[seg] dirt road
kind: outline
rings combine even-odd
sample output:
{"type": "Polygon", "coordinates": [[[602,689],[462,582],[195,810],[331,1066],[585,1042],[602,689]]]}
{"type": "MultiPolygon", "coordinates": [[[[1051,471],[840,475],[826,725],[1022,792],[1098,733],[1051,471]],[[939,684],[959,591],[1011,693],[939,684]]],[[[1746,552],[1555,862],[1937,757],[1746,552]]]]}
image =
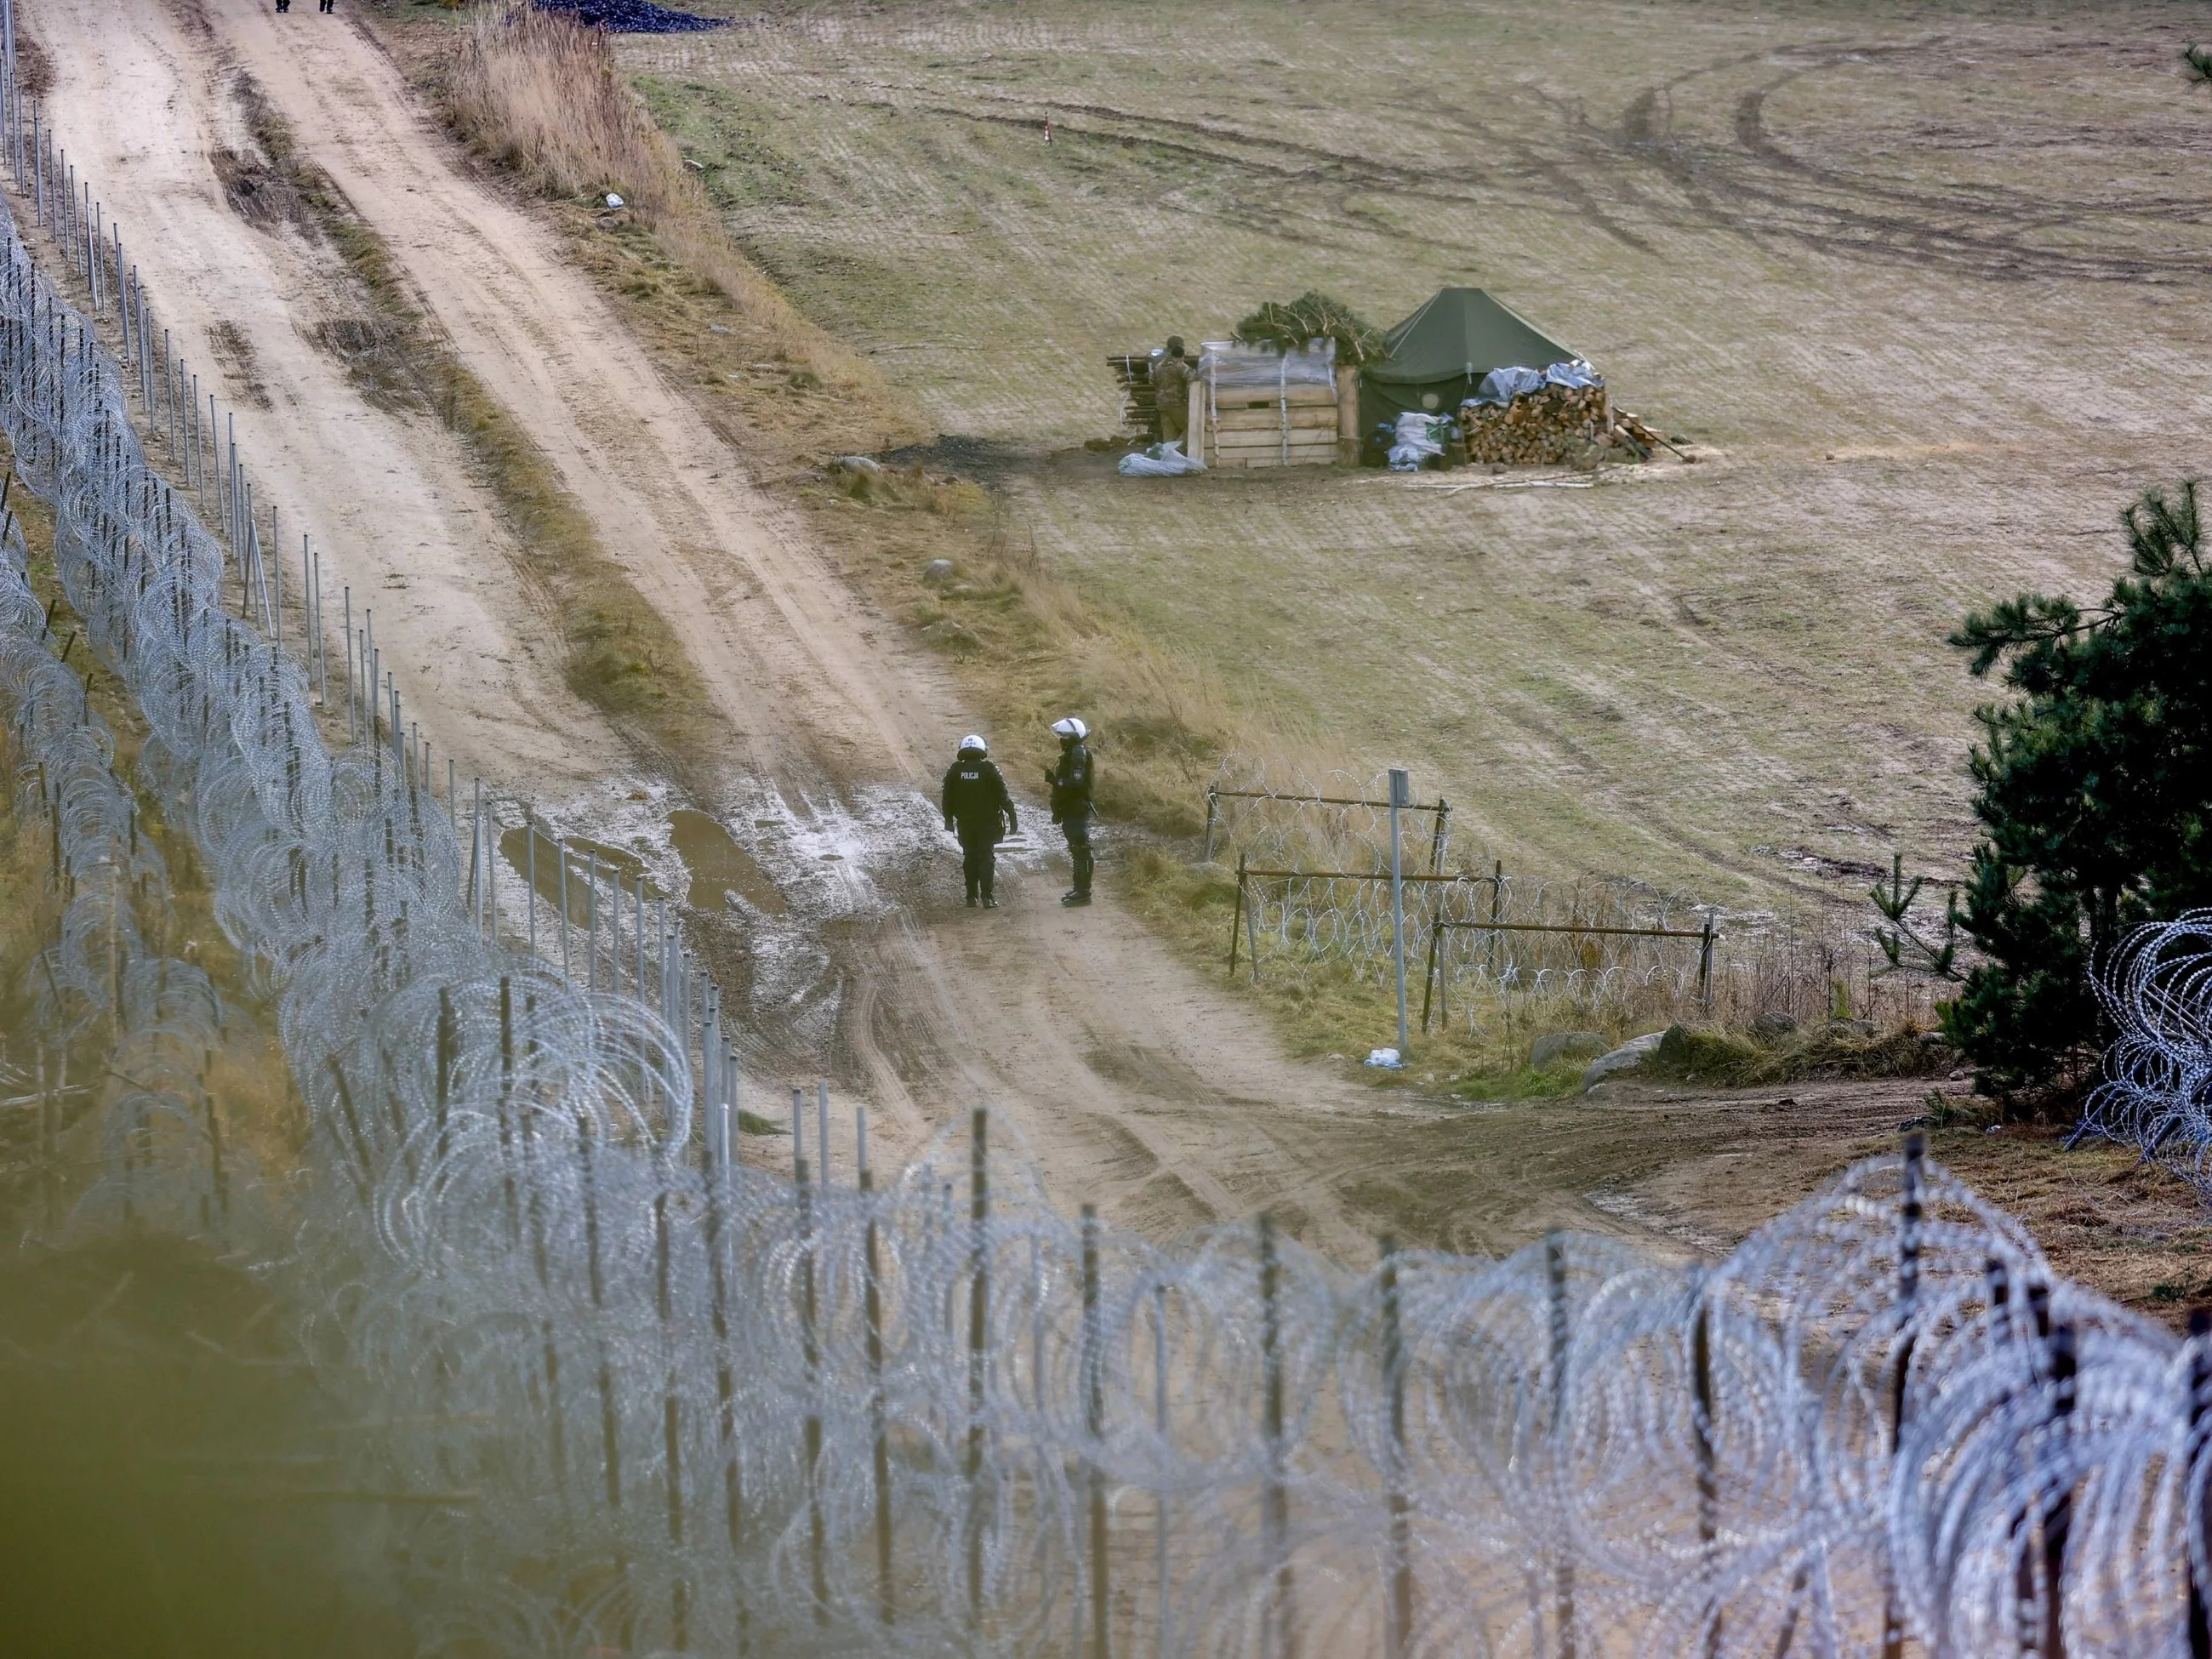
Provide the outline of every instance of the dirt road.
{"type": "Polygon", "coordinates": [[[106,200],[181,353],[239,424],[240,448],[288,527],[312,533],[323,555],[326,609],[337,619],[349,587],[356,625],[372,611],[378,642],[439,757],[455,757],[465,775],[529,769],[554,787],[572,787],[623,763],[611,732],[562,685],[557,646],[535,618],[514,546],[453,441],[434,425],[379,410],[350,386],[343,361],[316,342],[359,312],[331,258],[279,216],[257,229],[229,205],[216,161],[252,148],[219,57],[204,33],[160,3],[118,8],[81,0],[39,6],[30,23],[56,64],[45,118],[80,173],[106,200]]]}
{"type": "MultiPolygon", "coordinates": [[[[582,779],[637,766],[557,682],[557,634],[530,599],[526,550],[501,546],[489,508],[434,431],[369,405],[313,341],[339,285],[331,257],[295,230],[250,223],[227,204],[211,156],[246,147],[236,101],[242,70],[401,263],[407,283],[459,356],[549,455],[640,591],[667,617],[699,665],[729,738],[730,800],[773,798],[801,819],[889,791],[915,803],[964,723],[953,691],[925,661],[890,647],[805,538],[749,483],[744,460],[707,431],[531,210],[477,176],[366,32],[310,12],[278,20],[252,0],[114,8],[89,0],[37,0],[31,22],[57,65],[48,116],[133,246],[159,306],[186,329],[185,351],[208,362],[225,324],[248,343],[231,355],[226,402],[245,405],[240,440],[358,590],[398,589],[407,601],[377,632],[443,746],[511,790],[547,799],[582,779]]],[[[1056,1201],[1095,1200],[1114,1217],[1161,1231],[1269,1206],[1314,1244],[1353,1249],[1364,1231],[1339,1198],[1320,1138],[1331,1119],[1372,1109],[1366,1090],[1285,1059],[1254,1017],[1175,963],[1110,901],[1078,915],[1051,903],[1057,884],[1034,864],[995,917],[881,904],[837,932],[832,1029],[822,1046],[874,1102],[900,1152],[983,1102],[1037,1154],[1056,1201]]]]}

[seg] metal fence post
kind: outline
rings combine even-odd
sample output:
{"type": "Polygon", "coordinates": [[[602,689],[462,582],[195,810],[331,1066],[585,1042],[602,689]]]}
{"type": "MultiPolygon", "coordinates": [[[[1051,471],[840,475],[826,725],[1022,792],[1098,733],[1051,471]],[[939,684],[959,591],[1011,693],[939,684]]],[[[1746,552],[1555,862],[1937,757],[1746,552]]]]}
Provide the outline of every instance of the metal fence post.
{"type": "Polygon", "coordinates": [[[968,1490],[966,1554],[967,1623],[971,1632],[981,1632],[984,1586],[984,1505],[982,1491],[988,1322],[988,1225],[989,1211],[988,1109],[978,1106],[971,1116],[971,1223],[969,1352],[969,1420],[963,1471],[968,1490]]]}
{"type": "Polygon", "coordinates": [[[1285,1380],[1282,1369],[1282,1341],[1279,1258],[1273,1217],[1265,1211],[1257,1218],[1263,1371],[1263,1432],[1268,1455],[1262,1516],[1269,1577],[1262,1613],[1261,1659],[1295,1659],[1297,1650],[1288,1531],[1288,1499],[1285,1477],[1285,1380]]]}
{"type": "Polygon", "coordinates": [[[1389,1516],[1389,1560],[1385,1628],[1385,1659],[1404,1659],[1411,1638],[1413,1576],[1410,1552],[1409,1499],[1405,1489],[1406,1463],[1405,1370],[1396,1242],[1387,1237],[1381,1240],[1382,1358],[1389,1408],[1389,1476],[1387,1504],[1389,1516]]]}
{"type": "Polygon", "coordinates": [[[1401,826],[1401,811],[1411,800],[1409,772],[1401,767],[1389,770],[1389,795],[1393,933],[1397,1013],[1397,1052],[1401,1065],[1404,1063],[1408,1048],[1406,945],[1404,929],[1403,882],[1401,826]]]}
{"type": "Polygon", "coordinates": [[[1201,862],[1209,863],[1212,861],[1218,813],[1218,786],[1210,784],[1206,792],[1206,813],[1205,830],[1204,853],[1201,862]]]}
{"type": "MultiPolygon", "coordinates": [[[[1915,1342],[1910,1328],[1917,1302],[1923,1213],[1922,1171],[1926,1141],[1919,1132],[1906,1136],[1904,1146],[1899,1207],[1897,1319],[1902,1334],[1894,1360],[1891,1385],[1892,1457],[1895,1456],[1905,1421],[1908,1375],[1915,1342]]],[[[1902,1659],[1905,1635],[1903,1613],[1899,1601],[1892,1572],[1885,1583],[1882,1659],[1902,1659]]]]}
{"type": "Polygon", "coordinates": [[[1712,950],[1715,934],[1713,916],[1709,910],[1705,916],[1701,939],[1699,974],[1698,978],[1701,1006],[1709,1012],[1711,1006],[1711,973],[1712,950]]]}
{"type": "Polygon", "coordinates": [[[1105,1430],[1104,1367],[1101,1326],[1098,1218],[1095,1206],[1085,1204],[1081,1210],[1082,1334],[1082,1365],[1086,1434],[1091,1446],[1088,1462],[1091,1644],[1092,1659],[1109,1659],[1109,1559],[1106,1485],[1101,1455],[1105,1430]]]}

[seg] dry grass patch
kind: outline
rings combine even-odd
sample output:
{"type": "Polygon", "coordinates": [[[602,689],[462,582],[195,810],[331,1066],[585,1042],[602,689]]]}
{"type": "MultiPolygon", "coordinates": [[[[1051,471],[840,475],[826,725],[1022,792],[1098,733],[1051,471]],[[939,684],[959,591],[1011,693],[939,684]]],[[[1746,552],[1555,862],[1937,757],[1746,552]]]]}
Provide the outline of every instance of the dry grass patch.
{"type": "Polygon", "coordinates": [[[870,400],[885,395],[880,377],[871,366],[801,316],[775,286],[732,246],[681,155],[617,64],[611,36],[567,15],[497,3],[479,9],[459,35],[443,76],[447,105],[457,128],[475,147],[547,195],[597,204],[612,191],[624,204],[605,229],[633,221],[647,232],[669,263],[720,295],[745,323],[752,345],[843,396],[870,400]]]}

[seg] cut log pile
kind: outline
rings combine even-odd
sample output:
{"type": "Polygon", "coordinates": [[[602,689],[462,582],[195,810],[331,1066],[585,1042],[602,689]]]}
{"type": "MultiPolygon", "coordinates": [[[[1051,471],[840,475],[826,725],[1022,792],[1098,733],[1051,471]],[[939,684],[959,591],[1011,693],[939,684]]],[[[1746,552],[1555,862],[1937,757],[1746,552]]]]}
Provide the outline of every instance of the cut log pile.
{"type": "Polygon", "coordinates": [[[1205,460],[1208,466],[1231,469],[1333,464],[1338,459],[1339,406],[1334,386],[1295,385],[1261,396],[1237,395],[1243,389],[1218,388],[1214,394],[1213,416],[1207,427],[1205,460]]]}
{"type": "Polygon", "coordinates": [[[1151,376],[1152,360],[1148,353],[1112,355],[1107,361],[1122,392],[1122,419],[1125,428],[1143,437],[1146,443],[1158,442],[1162,436],[1151,376]]]}
{"type": "Polygon", "coordinates": [[[1470,462],[1515,465],[1551,465],[1577,459],[1590,445],[1606,443],[1611,424],[1607,392],[1600,386],[1577,388],[1547,386],[1504,405],[1467,406],[1459,414],[1470,462]]]}

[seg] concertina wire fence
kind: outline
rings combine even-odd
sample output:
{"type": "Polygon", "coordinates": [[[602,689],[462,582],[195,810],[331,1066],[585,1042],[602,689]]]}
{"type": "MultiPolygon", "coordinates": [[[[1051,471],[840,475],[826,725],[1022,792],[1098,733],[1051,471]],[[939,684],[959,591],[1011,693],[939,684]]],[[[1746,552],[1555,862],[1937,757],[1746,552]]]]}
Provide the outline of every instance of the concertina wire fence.
{"type": "MultiPolygon", "coordinates": [[[[376,1401],[364,1480],[434,1497],[394,1573],[405,1581],[424,1652],[535,1655],[589,1651],[1508,1655],[1815,1655],[2022,1651],[2117,1656],[2202,1651],[2212,1354],[2053,1276],[2025,1231],[1909,1147],[1856,1168],[1710,1267],[1663,1263],[1606,1240],[1558,1235],[1499,1262],[1407,1250],[1355,1274],[1304,1253],[1262,1219],[1162,1246],[1048,1208],[1023,1161],[991,1152],[982,1113],[884,1187],[763,1174],[731,1158],[732,1074],[714,998],[672,947],[648,996],[583,990],[501,938],[406,749],[373,735],[328,751],[302,669],[223,606],[228,556],[141,448],[118,362],[35,264],[8,219],[0,410],[22,481],[55,509],[57,569],[91,645],[151,728],[140,777],[200,850],[222,925],[276,997],[281,1037],[312,1121],[307,1176],[264,1206],[269,1255],[314,1304],[331,1386],[376,1401]]],[[[70,1224],[100,1226],[132,1189],[167,1225],[238,1234],[203,1202],[227,1179],[186,1073],[223,1016],[204,977],[148,956],[122,902],[160,885],[80,681],[52,656],[10,537],[0,666],[26,764],[43,766],[70,903],[46,1013],[84,1036],[111,1017],[117,1056],[173,1055],[102,1109],[110,1165],[70,1224]]],[[[20,184],[33,164],[10,87],[7,140],[20,184]]]]}
{"type": "MultiPolygon", "coordinates": [[[[1839,1013],[1892,1024],[1932,1020],[1936,981],[1889,967],[1868,929],[1839,915],[1723,914],[1717,907],[1625,876],[1554,879],[1519,870],[1453,836],[1449,803],[1425,799],[1401,811],[1401,860],[1409,983],[1419,1005],[1426,988],[1440,1030],[1454,1021],[1480,1035],[1505,1012],[1564,1002],[1581,1009],[1749,1021],[1765,1013],[1813,1022],[1839,1013]]],[[[1394,919],[1389,876],[1391,836],[1383,779],[1338,771],[1316,779],[1244,755],[1225,757],[1206,793],[1206,860],[1239,873],[1245,897],[1232,923],[1239,971],[1259,980],[1340,968],[1381,982],[1394,957],[1394,919]]]]}

